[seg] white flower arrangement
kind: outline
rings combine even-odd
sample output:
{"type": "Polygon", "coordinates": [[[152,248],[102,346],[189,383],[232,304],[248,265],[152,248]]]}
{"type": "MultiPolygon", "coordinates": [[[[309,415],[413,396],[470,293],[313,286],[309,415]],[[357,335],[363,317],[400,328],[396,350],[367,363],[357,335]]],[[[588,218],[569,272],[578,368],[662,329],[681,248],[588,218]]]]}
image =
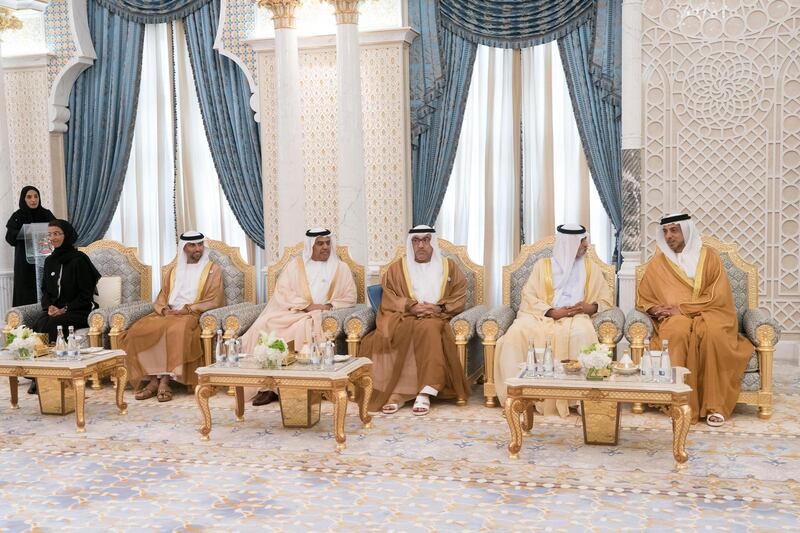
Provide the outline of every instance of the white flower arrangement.
{"type": "Polygon", "coordinates": [[[273,332],[265,332],[261,331],[257,340],[253,355],[257,362],[264,368],[278,368],[282,365],[284,360],[288,353],[288,346],[285,340],[279,337],[273,332]]]}
{"type": "Polygon", "coordinates": [[[587,369],[605,369],[612,363],[612,356],[608,347],[600,343],[595,343],[583,348],[581,351],[579,359],[583,367],[587,369]]]}
{"type": "Polygon", "coordinates": [[[6,348],[10,351],[14,352],[19,358],[28,358],[32,357],[37,345],[41,343],[41,339],[36,334],[33,330],[24,325],[20,325],[9,332],[6,339],[7,344],[6,348]]]}

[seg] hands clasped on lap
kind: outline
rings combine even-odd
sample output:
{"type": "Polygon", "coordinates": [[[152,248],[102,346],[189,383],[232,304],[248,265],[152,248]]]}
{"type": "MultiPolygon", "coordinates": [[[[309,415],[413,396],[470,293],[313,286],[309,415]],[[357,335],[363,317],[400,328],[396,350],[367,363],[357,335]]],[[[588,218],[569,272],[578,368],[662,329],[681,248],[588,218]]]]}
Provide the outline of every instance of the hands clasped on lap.
{"type": "Polygon", "coordinates": [[[596,313],[598,308],[597,304],[591,304],[584,302],[579,302],[577,305],[561,307],[551,309],[544,315],[551,318],[554,320],[559,320],[566,317],[573,317],[579,314],[585,314],[590,316],[596,313]]]}
{"type": "Polygon", "coordinates": [[[423,302],[419,302],[413,306],[408,310],[413,314],[418,318],[421,318],[437,316],[443,312],[443,306],[436,304],[423,302]]]}

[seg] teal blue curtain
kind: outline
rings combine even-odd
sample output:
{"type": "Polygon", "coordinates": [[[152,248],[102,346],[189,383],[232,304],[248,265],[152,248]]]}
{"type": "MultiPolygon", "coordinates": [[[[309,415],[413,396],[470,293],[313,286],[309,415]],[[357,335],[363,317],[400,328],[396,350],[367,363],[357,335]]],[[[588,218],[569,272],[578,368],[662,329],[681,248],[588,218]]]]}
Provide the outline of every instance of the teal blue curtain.
{"type": "Polygon", "coordinates": [[[213,160],[224,192],[237,220],[250,239],[260,247],[264,249],[264,226],[262,192],[260,138],[259,129],[249,104],[251,93],[245,74],[232,60],[219,54],[213,47],[219,18],[219,0],[213,0],[184,19],[185,32],[202,116],[213,160]]]}
{"type": "Polygon", "coordinates": [[[112,12],[129,20],[143,24],[153,24],[170,22],[184,17],[207,4],[211,0],[94,0],[112,12]]]}
{"type": "Polygon", "coordinates": [[[446,84],[440,50],[437,20],[438,14],[437,2],[429,0],[408,0],[407,9],[410,26],[419,34],[412,42],[410,48],[410,105],[412,141],[416,144],[420,135],[430,126],[431,116],[446,84]]]}
{"type": "Polygon", "coordinates": [[[434,110],[429,117],[429,127],[418,136],[412,147],[412,175],[413,179],[412,204],[413,223],[433,225],[438,215],[447,187],[454,162],[457,145],[460,134],[477,48],[476,44],[466,40],[444,29],[439,35],[442,57],[445,61],[444,68],[445,83],[434,110]]]}
{"type": "MultiPolygon", "coordinates": [[[[621,82],[619,25],[621,17],[621,0],[607,0],[598,6],[597,18],[591,23],[586,24],[559,40],[559,48],[579,132],[588,164],[600,198],[616,230],[617,251],[621,245],[622,215],[621,170],[621,108],[619,90],[621,82]]],[[[615,259],[620,262],[621,258],[618,252],[615,259]]]]}
{"type": "Polygon", "coordinates": [[[78,245],[84,245],[103,238],[110,224],[120,196],[130,155],[138,98],[144,31],[144,26],[113,14],[93,0],[88,0],[87,13],[90,33],[97,57],[93,65],[79,76],[70,95],[70,124],[65,138],[66,184],[68,216],[79,236],[78,245]]]}
{"type": "Polygon", "coordinates": [[[412,43],[410,62],[410,83],[412,151],[413,220],[415,224],[434,224],[447,189],[456,154],[476,51],[479,44],[504,48],[522,48],[551,41],[568,34],[592,20],[596,8],[594,0],[443,0],[424,2],[410,0],[408,6],[409,23],[419,32],[418,43],[412,43]]]}
{"type": "Polygon", "coordinates": [[[570,32],[591,18],[595,0],[440,0],[440,14],[442,27],[474,43],[496,48],[524,48],[552,41],[570,32]]]}

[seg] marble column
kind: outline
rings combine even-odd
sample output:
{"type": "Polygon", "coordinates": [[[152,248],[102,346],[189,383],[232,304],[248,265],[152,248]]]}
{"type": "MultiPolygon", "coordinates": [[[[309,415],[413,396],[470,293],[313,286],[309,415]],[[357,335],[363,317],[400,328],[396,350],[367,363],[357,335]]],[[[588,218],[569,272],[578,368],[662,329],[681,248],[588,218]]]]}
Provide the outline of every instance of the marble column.
{"type": "MultiPolygon", "coordinates": [[[[278,233],[279,253],[286,247],[296,244],[302,237],[305,224],[305,196],[300,105],[299,60],[298,45],[294,14],[300,0],[258,0],[258,6],[269,8],[272,13],[275,30],[275,51],[277,115],[276,119],[277,133],[278,233]]],[[[265,221],[267,218],[266,208],[272,200],[266,197],[265,187],[265,221]]],[[[265,226],[265,242],[270,240],[269,229],[265,226]]],[[[262,143],[266,141],[262,134],[262,143]]]]}
{"type": "MultiPolygon", "coordinates": [[[[5,29],[15,29],[21,26],[18,19],[12,16],[4,10],[0,10],[0,221],[5,224],[17,206],[18,197],[12,187],[12,180],[10,158],[10,149],[8,131],[8,122],[5,83],[5,75],[2,65],[2,36],[5,29]]],[[[11,306],[13,293],[13,256],[14,250],[4,242],[0,244],[0,322],[4,322],[6,313],[11,306]]]]}
{"type": "Polygon", "coordinates": [[[338,94],[337,137],[338,211],[338,242],[347,245],[354,260],[361,264],[367,264],[367,214],[365,194],[365,178],[360,67],[360,51],[358,27],[358,5],[361,0],[329,0],[335,7],[337,27],[336,45],[338,94]]]}
{"type": "Polygon", "coordinates": [[[642,261],[641,238],[641,187],[642,169],[641,165],[642,139],[642,85],[641,30],[642,0],[623,0],[622,13],[622,115],[621,122],[623,224],[622,247],[623,262],[619,272],[619,306],[625,313],[633,308],[635,300],[635,269],[642,261]]]}

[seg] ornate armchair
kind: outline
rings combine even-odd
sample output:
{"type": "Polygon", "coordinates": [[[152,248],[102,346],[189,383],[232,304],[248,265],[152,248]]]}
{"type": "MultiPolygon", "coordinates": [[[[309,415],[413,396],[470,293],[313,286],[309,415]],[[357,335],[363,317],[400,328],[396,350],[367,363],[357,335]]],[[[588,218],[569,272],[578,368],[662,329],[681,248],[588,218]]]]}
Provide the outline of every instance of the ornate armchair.
{"type": "MultiPolygon", "coordinates": [[[[494,352],[497,341],[508,329],[515,319],[521,303],[522,290],[529,277],[535,263],[540,259],[552,256],[552,251],[555,240],[553,235],[530,245],[523,246],[513,263],[503,267],[503,305],[496,307],[480,318],[477,331],[483,343],[486,365],[484,388],[485,405],[493,408],[496,404],[496,385],[493,374],[494,352]]],[[[621,338],[624,324],[624,315],[619,308],[613,307],[595,315],[593,321],[599,340],[613,350],[621,338]]],[[[596,255],[593,245],[587,251],[587,257],[602,270],[603,275],[611,290],[613,302],[616,297],[616,275],[614,267],[605,263],[596,255]]]]}
{"type": "MultiPolygon", "coordinates": [[[[128,305],[151,301],[151,267],[142,263],[138,258],[136,248],[126,247],[117,241],[107,240],[100,240],[80,249],[89,256],[93,264],[104,278],[120,277],[120,295],[118,304],[107,307],[101,307],[91,312],[88,317],[89,327],[78,331],[79,334],[88,336],[91,346],[102,346],[104,342],[103,335],[108,334],[111,315],[118,309],[128,305]]],[[[7,314],[7,329],[11,329],[23,323],[31,324],[41,311],[39,303],[12,308],[7,314]]]]}
{"type": "MultiPolygon", "coordinates": [[[[323,333],[330,339],[336,341],[338,346],[343,344],[344,321],[354,310],[365,306],[365,267],[355,262],[350,256],[347,246],[336,246],[336,253],[340,260],[347,264],[353,274],[357,292],[357,304],[355,308],[351,307],[326,311],[322,313],[323,320],[322,325],[323,333]]],[[[251,327],[267,304],[244,304],[230,309],[224,316],[224,338],[229,338],[236,334],[244,333],[251,327]]],[[[267,269],[267,291],[268,299],[273,294],[279,277],[286,266],[303,252],[303,242],[285,249],[281,258],[267,269]]]]}
{"type": "MultiPolygon", "coordinates": [[[[246,263],[242,258],[238,248],[231,247],[220,241],[212,240],[207,240],[206,245],[209,249],[209,257],[223,269],[223,276],[226,306],[204,313],[200,318],[200,323],[202,330],[201,337],[203,344],[206,363],[210,364],[214,336],[225,315],[232,306],[255,302],[255,267],[246,263]]],[[[126,306],[120,309],[111,316],[111,328],[109,332],[112,347],[116,348],[119,335],[137,321],[153,311],[153,304],[141,302],[126,306]]],[[[175,264],[176,258],[161,269],[162,276],[175,264]]]]}
{"type": "MultiPolygon", "coordinates": [[[[484,268],[474,263],[469,257],[465,246],[455,245],[443,239],[437,240],[443,256],[452,259],[465,275],[467,282],[467,298],[465,311],[449,320],[454,333],[461,363],[470,382],[474,384],[484,371],[483,349],[476,335],[476,326],[479,318],[488,311],[488,306],[484,305],[484,268]]],[[[361,339],[375,327],[375,313],[371,306],[365,306],[353,312],[347,319],[346,326],[348,348],[351,355],[357,355],[361,339]]],[[[391,264],[405,256],[405,246],[399,246],[394,258],[380,269],[381,280],[391,264]]],[[[466,399],[458,398],[458,405],[465,405],[466,399]]]]}
{"type": "MultiPolygon", "coordinates": [[[[772,374],[775,345],[780,337],[781,329],[778,323],[765,311],[758,308],[758,266],[746,262],[738,255],[738,247],[734,244],[726,243],[705,234],[702,238],[703,243],[713,249],[719,254],[729,279],[738,316],[740,332],[754,344],[755,349],[749,361],[743,377],[738,402],[750,405],[758,406],[759,418],[768,419],[772,416],[772,374]]],[[[625,335],[631,345],[631,353],[634,361],[639,361],[644,348],[644,339],[653,333],[653,322],[648,315],[633,308],[626,316],[625,335]]],[[[640,283],[649,261],[636,268],[636,283],[640,283]]],[[[642,413],[642,404],[634,404],[634,412],[642,413]]]]}

